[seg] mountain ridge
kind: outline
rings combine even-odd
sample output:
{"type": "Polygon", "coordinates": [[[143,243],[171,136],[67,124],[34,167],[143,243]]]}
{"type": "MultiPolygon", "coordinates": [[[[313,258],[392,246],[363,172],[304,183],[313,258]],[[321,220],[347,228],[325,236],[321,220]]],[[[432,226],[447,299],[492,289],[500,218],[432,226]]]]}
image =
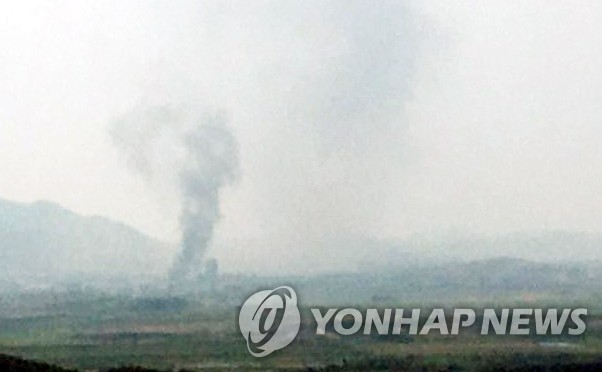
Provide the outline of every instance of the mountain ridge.
{"type": "Polygon", "coordinates": [[[26,286],[53,285],[70,281],[77,282],[79,277],[84,283],[86,277],[104,278],[108,280],[115,278],[122,278],[136,282],[146,278],[162,276],[167,270],[172,252],[169,245],[149,237],[137,230],[122,223],[100,216],[82,216],[55,203],[43,200],[30,203],[21,203],[0,199],[0,278],[0,282],[15,282],[26,286]]]}

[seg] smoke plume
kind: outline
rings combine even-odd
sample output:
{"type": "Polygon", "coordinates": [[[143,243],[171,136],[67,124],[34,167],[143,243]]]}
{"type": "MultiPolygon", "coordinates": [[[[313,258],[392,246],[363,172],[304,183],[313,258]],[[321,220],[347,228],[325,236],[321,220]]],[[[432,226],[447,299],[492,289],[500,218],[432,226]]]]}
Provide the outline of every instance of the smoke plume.
{"type": "Polygon", "coordinates": [[[183,111],[165,107],[154,107],[135,111],[118,119],[111,129],[111,136],[114,142],[123,153],[128,163],[136,172],[150,180],[163,179],[173,183],[180,195],[181,205],[179,222],[182,236],[180,250],[169,273],[170,282],[174,285],[190,282],[202,274],[205,255],[211,240],[214,228],[220,216],[219,195],[221,188],[235,180],[238,172],[238,147],[235,138],[226,126],[226,120],[222,114],[203,115],[200,119],[183,111]]]}

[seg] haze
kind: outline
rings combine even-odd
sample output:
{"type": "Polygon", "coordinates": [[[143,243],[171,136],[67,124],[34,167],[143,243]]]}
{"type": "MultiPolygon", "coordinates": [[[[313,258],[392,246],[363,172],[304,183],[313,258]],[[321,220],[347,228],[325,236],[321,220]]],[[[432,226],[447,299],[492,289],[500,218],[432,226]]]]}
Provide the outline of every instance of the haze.
{"type": "MultiPolygon", "coordinates": [[[[51,200],[81,214],[106,216],[133,226],[147,234],[176,245],[181,235],[178,227],[179,195],[174,184],[158,176],[153,183],[131,171],[109,135],[116,119],[141,108],[166,107],[203,112],[223,112],[239,146],[240,177],[221,191],[221,215],[210,249],[227,270],[308,270],[325,258],[335,260],[348,254],[348,239],[401,240],[412,236],[448,233],[497,235],[518,231],[562,231],[602,233],[602,27],[602,4],[594,1],[515,1],[472,2],[266,1],[12,2],[0,6],[0,197],[18,201],[51,200]]],[[[164,253],[170,261],[176,250],[164,253]]]]}

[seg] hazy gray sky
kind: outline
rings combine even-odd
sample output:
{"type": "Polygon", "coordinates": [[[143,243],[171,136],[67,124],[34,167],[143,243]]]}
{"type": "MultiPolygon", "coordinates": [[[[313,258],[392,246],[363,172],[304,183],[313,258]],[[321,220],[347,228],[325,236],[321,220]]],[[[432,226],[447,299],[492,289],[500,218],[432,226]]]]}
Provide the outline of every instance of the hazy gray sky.
{"type": "Polygon", "coordinates": [[[130,171],[112,143],[107,130],[115,118],[144,106],[167,105],[192,107],[200,112],[218,110],[225,112],[240,146],[240,180],[222,194],[222,216],[213,245],[229,247],[213,252],[227,264],[262,262],[267,254],[277,254],[281,263],[339,253],[311,243],[327,237],[358,236],[397,238],[420,232],[456,230],[492,233],[519,230],[559,229],[602,232],[602,3],[595,1],[439,1],[196,1],[2,2],[0,15],[0,197],[22,201],[49,199],[80,213],[104,215],[129,224],[165,241],[178,241],[178,198],[169,182],[151,184],[130,171]]]}

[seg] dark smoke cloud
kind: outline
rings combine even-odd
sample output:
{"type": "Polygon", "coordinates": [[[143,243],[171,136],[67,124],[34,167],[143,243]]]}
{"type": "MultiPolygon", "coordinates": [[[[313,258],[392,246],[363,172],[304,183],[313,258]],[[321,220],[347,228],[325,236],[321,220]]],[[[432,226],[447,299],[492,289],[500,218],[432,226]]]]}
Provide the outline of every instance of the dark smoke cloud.
{"type": "Polygon", "coordinates": [[[168,107],[152,107],[133,111],[115,121],[110,133],[114,142],[123,153],[130,167],[149,180],[161,178],[173,183],[179,191],[181,200],[180,225],[182,237],[181,242],[181,250],[175,260],[169,274],[172,284],[180,284],[192,280],[201,273],[204,258],[212,237],[214,227],[220,217],[219,194],[221,188],[235,180],[238,172],[238,146],[235,138],[229,130],[223,114],[202,115],[199,120],[182,109],[175,109],[168,107]]]}

